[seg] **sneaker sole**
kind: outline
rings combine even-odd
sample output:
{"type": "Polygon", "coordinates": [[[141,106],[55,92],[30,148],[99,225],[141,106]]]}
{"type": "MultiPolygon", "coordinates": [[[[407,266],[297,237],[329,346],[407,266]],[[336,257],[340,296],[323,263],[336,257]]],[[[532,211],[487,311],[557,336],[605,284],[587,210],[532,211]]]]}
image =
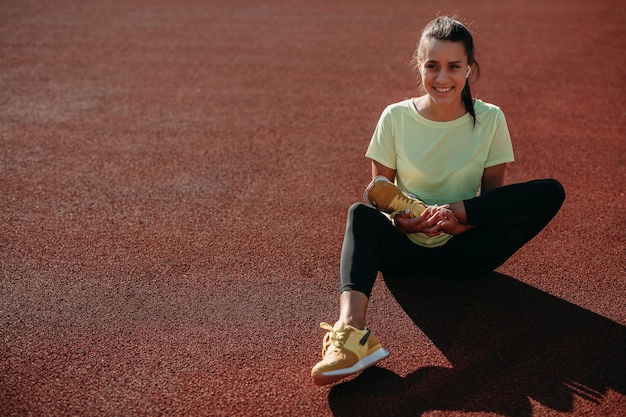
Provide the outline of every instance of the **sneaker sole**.
{"type": "Polygon", "coordinates": [[[322,373],[318,373],[313,376],[313,382],[317,385],[325,385],[337,381],[355,373],[359,372],[371,366],[390,355],[391,354],[382,347],[374,352],[364,357],[351,367],[327,372],[322,373]]]}
{"type": "Polygon", "coordinates": [[[380,181],[385,181],[390,182],[387,178],[381,175],[379,175],[373,179],[367,187],[364,193],[364,198],[368,205],[373,206],[371,207],[376,207],[370,200],[368,194],[371,189],[374,185],[376,183],[380,181]]]}

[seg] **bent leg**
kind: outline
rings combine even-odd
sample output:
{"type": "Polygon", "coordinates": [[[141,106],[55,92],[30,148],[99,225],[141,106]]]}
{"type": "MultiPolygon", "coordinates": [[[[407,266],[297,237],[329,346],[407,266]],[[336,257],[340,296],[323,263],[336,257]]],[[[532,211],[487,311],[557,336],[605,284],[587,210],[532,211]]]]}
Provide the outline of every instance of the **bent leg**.
{"type": "Polygon", "coordinates": [[[445,273],[456,276],[475,276],[490,272],[502,264],[519,249],[539,233],[547,225],[560,209],[565,197],[564,189],[558,181],[551,179],[546,179],[504,186],[478,197],[464,201],[468,224],[476,226],[474,229],[453,237],[443,247],[434,249],[433,254],[438,259],[452,259],[456,261],[445,266],[445,273]]]}
{"type": "Polygon", "coordinates": [[[340,277],[340,291],[354,290],[362,292],[369,298],[379,270],[415,267],[420,257],[418,253],[428,251],[428,249],[417,246],[404,235],[399,234],[387,217],[374,208],[361,203],[355,203],[349,208],[341,256],[340,277]]]}
{"type": "Polygon", "coordinates": [[[506,230],[511,243],[517,250],[539,233],[551,220],[557,213],[564,202],[565,196],[564,187],[555,179],[542,179],[500,187],[478,197],[464,201],[467,219],[467,223],[480,227],[489,227],[502,228],[506,230]]]}
{"type": "Polygon", "coordinates": [[[380,266],[382,242],[386,234],[393,232],[393,227],[387,218],[375,209],[361,203],[356,203],[349,207],[341,255],[340,274],[340,291],[353,290],[362,292],[369,298],[380,266]]]}

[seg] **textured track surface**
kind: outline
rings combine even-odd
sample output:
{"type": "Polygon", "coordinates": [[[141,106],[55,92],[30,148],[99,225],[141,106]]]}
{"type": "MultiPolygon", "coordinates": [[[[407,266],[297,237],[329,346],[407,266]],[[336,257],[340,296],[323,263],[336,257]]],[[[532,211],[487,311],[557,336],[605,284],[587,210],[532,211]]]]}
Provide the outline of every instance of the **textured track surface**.
{"type": "Polygon", "coordinates": [[[52,2],[24,0],[0,2],[0,416],[190,416],[622,416],[626,414],[626,247],[625,36],[626,10],[620,1],[545,0],[448,2],[430,0],[342,1],[59,0],[52,2]],[[493,274],[473,281],[379,279],[370,306],[370,324],[392,356],[347,382],[321,388],[311,385],[308,372],[319,357],[323,333],[317,323],[336,320],[339,256],[347,206],[359,199],[370,175],[364,152],[380,112],[388,103],[415,95],[414,77],[407,64],[421,27],[436,14],[457,12],[475,31],[483,78],[473,87],[476,95],[504,108],[513,137],[517,160],[509,169],[508,182],[555,176],[569,193],[563,209],[546,230],[493,274]]]}

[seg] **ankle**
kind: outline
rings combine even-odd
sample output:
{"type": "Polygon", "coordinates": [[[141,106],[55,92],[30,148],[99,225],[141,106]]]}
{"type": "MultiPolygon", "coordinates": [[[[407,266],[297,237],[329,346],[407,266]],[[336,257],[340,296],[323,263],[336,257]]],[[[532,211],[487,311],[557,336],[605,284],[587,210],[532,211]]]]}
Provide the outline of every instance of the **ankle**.
{"type": "Polygon", "coordinates": [[[361,320],[339,320],[343,321],[346,326],[350,326],[355,328],[358,330],[363,330],[367,327],[365,321],[361,320]]]}
{"type": "Polygon", "coordinates": [[[348,290],[341,293],[340,300],[341,307],[340,309],[339,320],[357,329],[361,330],[365,328],[367,311],[368,297],[362,292],[352,290],[348,290]]]}

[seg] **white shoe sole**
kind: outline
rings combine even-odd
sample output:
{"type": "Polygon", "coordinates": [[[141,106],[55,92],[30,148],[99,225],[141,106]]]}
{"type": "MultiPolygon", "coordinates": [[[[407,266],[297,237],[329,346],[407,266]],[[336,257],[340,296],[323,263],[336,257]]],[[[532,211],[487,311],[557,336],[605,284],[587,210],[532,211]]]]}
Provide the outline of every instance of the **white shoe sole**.
{"type": "Polygon", "coordinates": [[[374,352],[364,357],[351,367],[337,370],[320,373],[313,376],[313,380],[316,385],[325,385],[336,381],[353,374],[361,371],[371,366],[390,355],[391,354],[382,347],[374,352]]]}
{"type": "Polygon", "coordinates": [[[370,200],[368,196],[369,191],[376,182],[383,181],[390,182],[387,178],[381,175],[380,175],[376,177],[375,177],[366,188],[365,192],[364,193],[364,198],[368,205],[375,207],[375,206],[370,200]]]}

